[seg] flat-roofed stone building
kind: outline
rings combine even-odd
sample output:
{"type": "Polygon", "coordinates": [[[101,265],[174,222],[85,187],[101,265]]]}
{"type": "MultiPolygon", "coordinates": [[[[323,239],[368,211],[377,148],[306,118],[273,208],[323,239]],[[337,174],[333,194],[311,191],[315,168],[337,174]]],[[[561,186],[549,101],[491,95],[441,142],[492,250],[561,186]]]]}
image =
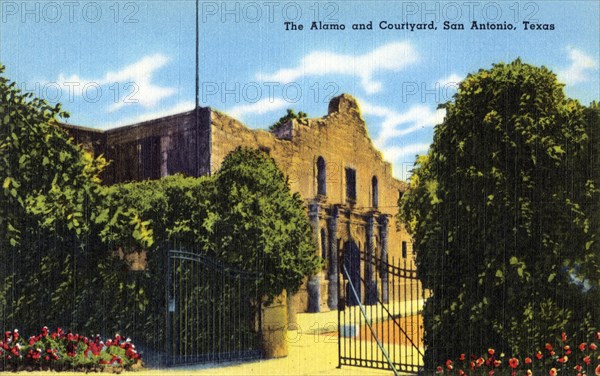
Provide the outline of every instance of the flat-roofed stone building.
{"type": "Polygon", "coordinates": [[[406,184],[393,177],[391,164],[383,160],[382,154],[372,145],[356,99],[345,94],[331,100],[327,116],[301,121],[293,120],[273,131],[253,130],[227,115],[209,108],[201,108],[187,112],[105,131],[68,125],[64,126],[76,142],[98,154],[102,153],[111,163],[103,176],[107,184],[158,178],[180,172],[188,176],[200,176],[216,172],[226,155],[239,146],[257,148],[269,154],[287,177],[292,191],[298,191],[304,199],[320,256],[327,260],[325,268],[317,275],[311,277],[294,298],[293,304],[298,311],[315,311],[336,308],[338,300],[338,262],[351,262],[358,263],[352,270],[357,280],[366,272],[361,265],[361,255],[373,254],[379,257],[412,260],[412,243],[402,224],[396,223],[395,215],[398,211],[398,199],[407,188],[406,184]]]}

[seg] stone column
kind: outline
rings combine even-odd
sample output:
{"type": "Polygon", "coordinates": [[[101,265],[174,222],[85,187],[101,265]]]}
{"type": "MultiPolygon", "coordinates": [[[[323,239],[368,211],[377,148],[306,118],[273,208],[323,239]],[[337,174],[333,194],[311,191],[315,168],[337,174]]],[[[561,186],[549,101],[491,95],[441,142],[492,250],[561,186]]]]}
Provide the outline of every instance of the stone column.
{"type": "Polygon", "coordinates": [[[364,267],[364,276],[366,285],[365,298],[365,304],[368,305],[376,304],[377,300],[377,285],[373,273],[374,239],[374,219],[373,214],[369,214],[367,218],[366,235],[366,255],[364,267]]]}
{"type": "Polygon", "coordinates": [[[339,271],[338,264],[339,257],[337,239],[338,223],[339,211],[337,206],[332,206],[330,219],[328,223],[329,231],[329,266],[328,271],[329,275],[328,292],[328,307],[332,310],[337,309],[338,305],[338,275],[339,271]]]}
{"type": "Polygon", "coordinates": [[[381,249],[381,258],[382,264],[380,272],[382,287],[382,299],[384,303],[389,303],[388,277],[388,269],[386,264],[388,263],[388,223],[389,221],[387,215],[381,215],[379,218],[380,229],[381,249]]]}
{"type": "MultiPolygon", "coordinates": [[[[307,284],[308,300],[308,312],[320,312],[320,279],[318,274],[309,277],[307,284]]],[[[311,225],[313,234],[313,239],[318,251],[319,247],[318,237],[319,237],[319,203],[314,201],[309,204],[309,221],[311,225]]]]}

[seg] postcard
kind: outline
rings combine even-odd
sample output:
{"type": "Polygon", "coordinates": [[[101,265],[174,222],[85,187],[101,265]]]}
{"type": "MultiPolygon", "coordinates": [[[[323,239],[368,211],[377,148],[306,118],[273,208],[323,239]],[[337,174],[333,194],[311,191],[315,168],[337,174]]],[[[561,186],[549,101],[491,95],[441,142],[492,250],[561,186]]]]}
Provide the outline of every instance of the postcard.
{"type": "Polygon", "coordinates": [[[0,4],[0,286],[0,371],[141,371],[152,373],[292,375],[332,374],[599,374],[600,316],[600,182],[599,177],[600,5],[597,1],[427,1],[307,0],[285,1],[133,0],[71,1],[3,0],[0,4]]]}

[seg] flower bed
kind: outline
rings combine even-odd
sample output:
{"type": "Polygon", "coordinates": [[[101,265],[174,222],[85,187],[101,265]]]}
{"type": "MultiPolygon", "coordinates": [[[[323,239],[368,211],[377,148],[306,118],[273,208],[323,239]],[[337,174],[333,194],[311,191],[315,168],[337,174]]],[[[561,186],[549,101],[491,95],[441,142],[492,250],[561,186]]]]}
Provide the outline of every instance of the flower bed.
{"type": "Polygon", "coordinates": [[[141,355],[135,350],[135,346],[130,339],[123,340],[119,334],[103,343],[99,335],[91,336],[90,338],[64,331],[60,328],[51,333],[45,326],[38,335],[24,339],[19,333],[17,329],[5,332],[4,337],[0,344],[0,371],[39,370],[72,371],[109,371],[116,372],[142,367],[141,355]]]}
{"type": "Polygon", "coordinates": [[[495,349],[488,349],[487,354],[467,356],[463,353],[455,360],[449,359],[442,365],[437,366],[436,373],[442,375],[472,376],[476,375],[497,376],[517,376],[546,375],[550,376],[571,375],[576,376],[595,375],[600,376],[600,351],[598,351],[599,344],[594,341],[600,341],[600,332],[596,333],[592,341],[582,342],[574,347],[568,344],[567,335],[563,332],[555,345],[546,342],[544,347],[531,356],[521,359],[514,357],[507,357],[503,354],[496,354],[495,349]]]}

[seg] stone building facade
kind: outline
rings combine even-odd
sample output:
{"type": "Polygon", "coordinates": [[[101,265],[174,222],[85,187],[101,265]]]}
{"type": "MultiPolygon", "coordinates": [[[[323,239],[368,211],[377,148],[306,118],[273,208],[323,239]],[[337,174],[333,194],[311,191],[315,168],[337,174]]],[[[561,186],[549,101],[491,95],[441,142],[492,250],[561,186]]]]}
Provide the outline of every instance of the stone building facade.
{"type": "Polygon", "coordinates": [[[361,256],[372,254],[378,257],[412,260],[412,241],[401,224],[396,223],[395,215],[398,211],[398,200],[408,185],[392,177],[392,167],[373,146],[356,100],[345,94],[331,100],[327,116],[301,122],[293,120],[273,131],[251,130],[238,121],[222,113],[209,108],[198,108],[197,118],[194,110],[187,112],[105,131],[68,125],[64,126],[76,142],[98,154],[102,153],[111,162],[103,178],[108,184],[158,178],[177,173],[193,177],[216,172],[226,155],[239,146],[258,148],[269,154],[287,177],[292,191],[298,191],[305,201],[319,255],[327,261],[323,271],[309,278],[293,300],[294,309],[301,311],[316,311],[334,309],[338,301],[338,263],[356,263],[356,279],[368,272],[361,265],[361,256]]]}

